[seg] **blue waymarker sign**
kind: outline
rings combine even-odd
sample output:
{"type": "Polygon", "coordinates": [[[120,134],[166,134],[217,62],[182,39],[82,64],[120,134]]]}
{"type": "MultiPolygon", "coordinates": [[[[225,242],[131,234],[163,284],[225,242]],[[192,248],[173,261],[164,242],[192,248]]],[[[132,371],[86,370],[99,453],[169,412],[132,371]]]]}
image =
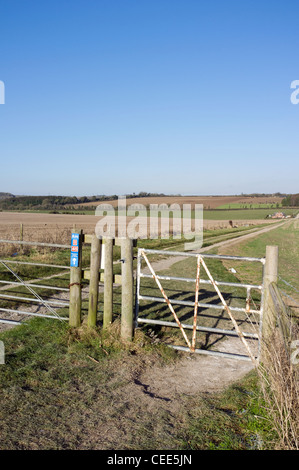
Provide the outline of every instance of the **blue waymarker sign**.
{"type": "Polygon", "coordinates": [[[70,265],[72,267],[78,267],[79,265],[79,234],[77,233],[72,233],[71,242],[71,246],[70,265]]]}

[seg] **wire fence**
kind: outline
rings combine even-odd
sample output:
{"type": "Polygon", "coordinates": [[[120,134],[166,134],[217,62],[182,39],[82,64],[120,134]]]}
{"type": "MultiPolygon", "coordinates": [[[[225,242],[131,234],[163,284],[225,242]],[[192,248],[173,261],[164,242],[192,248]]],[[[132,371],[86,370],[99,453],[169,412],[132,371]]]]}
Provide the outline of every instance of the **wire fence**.
{"type": "MultiPolygon", "coordinates": [[[[299,308],[299,301],[295,299],[289,294],[280,288],[279,289],[280,293],[286,298],[290,300],[292,302],[292,306],[291,303],[289,306],[294,309],[295,308],[299,308]]],[[[299,294],[299,290],[290,283],[283,278],[279,275],[278,277],[280,281],[284,283],[287,286],[294,292],[299,294]]]]}
{"type": "MultiPolygon", "coordinates": [[[[26,261],[22,259],[8,259],[4,258],[0,260],[0,264],[11,277],[8,279],[1,279],[0,283],[4,285],[0,289],[7,293],[0,293],[0,300],[6,301],[5,306],[0,305],[0,311],[7,314],[8,318],[1,318],[0,323],[15,324],[21,323],[14,318],[25,315],[64,320],[69,319],[59,314],[56,310],[69,307],[69,299],[44,299],[36,290],[57,291],[65,296],[69,291],[69,287],[58,286],[54,285],[47,285],[44,283],[38,283],[48,278],[54,278],[66,274],[69,279],[70,265],[65,265],[46,262],[44,263],[32,261],[26,261]],[[22,276],[11,266],[23,266],[28,269],[32,267],[51,269],[59,269],[60,271],[57,275],[45,276],[36,279],[24,280],[22,276]],[[24,288],[32,295],[28,297],[14,291],[19,286],[24,288]],[[30,310],[24,310],[18,307],[25,302],[27,306],[36,306],[37,308],[30,310]],[[16,308],[7,308],[7,302],[13,302],[16,308]],[[44,308],[46,312],[44,313],[39,312],[40,308],[44,308]]],[[[39,247],[65,250],[70,248],[70,244],[50,243],[32,241],[0,239],[0,244],[7,244],[34,247],[39,247]]]]}

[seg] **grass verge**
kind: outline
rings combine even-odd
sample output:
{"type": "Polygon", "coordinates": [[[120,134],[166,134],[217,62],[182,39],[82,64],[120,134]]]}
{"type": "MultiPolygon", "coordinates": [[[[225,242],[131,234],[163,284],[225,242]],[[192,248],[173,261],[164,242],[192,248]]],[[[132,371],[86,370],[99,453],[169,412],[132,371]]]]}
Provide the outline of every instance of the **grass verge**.
{"type": "Polygon", "coordinates": [[[264,421],[257,418],[256,391],[256,379],[253,374],[221,394],[213,395],[197,394],[193,396],[177,395],[175,408],[168,400],[149,393],[140,380],[141,373],[147,368],[163,367],[178,360],[180,355],[160,344],[153,344],[140,330],[132,343],[122,343],[119,339],[117,322],[110,331],[89,330],[85,326],[75,331],[63,323],[42,319],[33,319],[22,325],[0,335],[5,344],[6,354],[5,364],[0,366],[0,384],[2,399],[0,403],[1,429],[0,450],[72,449],[81,450],[94,449],[123,450],[166,449],[189,450],[218,449],[243,450],[263,447],[270,432],[264,421]]]}

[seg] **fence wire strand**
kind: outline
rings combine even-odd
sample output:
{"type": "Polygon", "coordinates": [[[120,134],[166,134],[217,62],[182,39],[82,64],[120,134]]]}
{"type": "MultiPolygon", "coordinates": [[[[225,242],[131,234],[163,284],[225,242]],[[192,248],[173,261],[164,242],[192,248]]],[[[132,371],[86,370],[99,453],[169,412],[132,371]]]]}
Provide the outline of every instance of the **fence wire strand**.
{"type": "Polygon", "coordinates": [[[298,293],[299,293],[299,290],[296,288],[291,284],[284,279],[280,276],[278,276],[280,280],[290,287],[298,293]]]}
{"type": "Polygon", "coordinates": [[[59,314],[43,299],[27,284],[25,283],[21,277],[17,274],[8,266],[2,261],[0,261],[2,265],[12,273],[20,283],[30,291],[55,317],[57,317],[61,322],[62,320],[59,314]]]}

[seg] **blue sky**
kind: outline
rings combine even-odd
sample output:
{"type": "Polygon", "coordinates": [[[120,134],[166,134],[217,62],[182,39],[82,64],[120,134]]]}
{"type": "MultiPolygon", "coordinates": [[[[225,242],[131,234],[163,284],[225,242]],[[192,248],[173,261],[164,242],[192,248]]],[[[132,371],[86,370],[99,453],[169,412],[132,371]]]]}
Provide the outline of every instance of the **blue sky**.
{"type": "Polygon", "coordinates": [[[299,47],[298,21],[299,15],[299,1],[270,1],[128,0],[55,0],[49,1],[27,0],[0,0],[0,79],[5,85],[5,104],[0,106],[0,151],[1,161],[0,190],[20,194],[39,194],[84,195],[137,193],[141,191],[205,195],[280,191],[290,193],[299,192],[299,106],[291,103],[291,82],[299,79],[298,53],[299,47]]]}

